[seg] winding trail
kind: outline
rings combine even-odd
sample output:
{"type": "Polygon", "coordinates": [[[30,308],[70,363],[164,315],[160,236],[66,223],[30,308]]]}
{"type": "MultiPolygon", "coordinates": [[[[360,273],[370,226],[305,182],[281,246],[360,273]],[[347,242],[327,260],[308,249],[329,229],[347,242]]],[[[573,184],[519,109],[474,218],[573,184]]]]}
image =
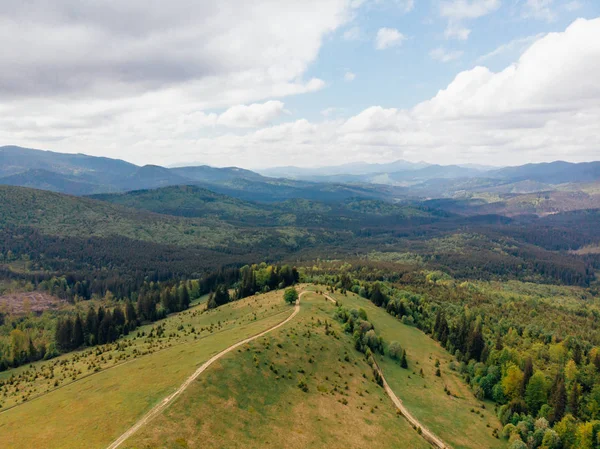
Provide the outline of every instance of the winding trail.
{"type": "MultiPolygon", "coordinates": [[[[253,336],[247,338],[230,346],[212,357],[198,368],[192,375],[185,380],[177,390],[165,398],[158,404],[151,409],[131,427],[106,448],[109,449],[116,449],[148,422],[165,410],[175,399],[189,387],[191,383],[195,380],[208,368],[215,362],[235,349],[267,334],[283,326],[292,320],[300,312],[300,300],[305,294],[312,293],[317,293],[312,291],[304,291],[300,293],[293,312],[290,316],[283,321],[253,336]]],[[[438,437],[432,432],[422,425],[407,409],[389,386],[379,366],[375,361],[376,368],[379,372],[383,381],[384,390],[391,399],[400,412],[415,429],[420,429],[422,437],[437,449],[452,449],[447,445],[438,437]]],[[[325,293],[320,293],[325,298],[337,305],[338,301],[325,293]]]]}
{"type": "Polygon", "coordinates": [[[300,300],[303,295],[310,292],[304,290],[299,296],[292,314],[283,321],[257,334],[232,345],[212,357],[198,368],[192,375],[185,380],[177,390],[165,398],[158,404],[151,409],[138,421],[106,448],[109,449],[116,449],[148,422],[163,411],[184,391],[188,388],[191,383],[195,380],[208,368],[216,361],[233,350],[287,324],[299,313],[300,307],[300,300]]]}
{"type": "MultiPolygon", "coordinates": [[[[436,449],[453,449],[445,443],[435,434],[420,423],[410,412],[404,405],[401,399],[396,395],[387,382],[380,367],[375,360],[375,366],[383,382],[383,386],[385,391],[399,411],[414,428],[421,430],[421,436],[436,449]]],[[[337,305],[337,301],[326,293],[322,293],[325,298],[337,305]]]]}
{"type": "Polygon", "coordinates": [[[404,405],[401,399],[398,398],[387,382],[379,366],[376,361],[375,364],[376,368],[380,375],[383,382],[383,386],[385,391],[400,412],[415,429],[420,429],[422,437],[435,448],[440,449],[453,449],[445,443],[436,435],[431,431],[422,425],[409,411],[404,405]]]}

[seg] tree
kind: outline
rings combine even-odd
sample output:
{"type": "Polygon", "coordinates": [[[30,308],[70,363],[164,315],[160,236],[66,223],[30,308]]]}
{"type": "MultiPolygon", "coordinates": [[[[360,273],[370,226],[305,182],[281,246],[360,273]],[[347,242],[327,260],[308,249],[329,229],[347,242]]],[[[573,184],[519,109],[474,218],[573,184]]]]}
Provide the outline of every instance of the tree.
{"type": "Polygon", "coordinates": [[[518,398],[520,395],[524,376],[522,371],[515,365],[511,364],[508,368],[505,376],[502,380],[502,385],[504,393],[508,398],[513,399],[518,398]]]}
{"type": "Polygon", "coordinates": [[[126,303],[125,308],[125,314],[127,322],[127,324],[130,330],[134,329],[137,325],[137,314],[135,308],[130,300],[129,299],[126,303]]]}
{"type": "Polygon", "coordinates": [[[72,321],[68,318],[58,320],[56,330],[55,339],[58,345],[61,350],[67,350],[71,349],[72,335],[72,321]]]}
{"type": "Polygon", "coordinates": [[[84,338],[87,345],[91,346],[95,345],[97,341],[98,325],[98,316],[95,309],[92,307],[90,307],[86,316],[85,323],[84,338]]]}
{"type": "Polygon", "coordinates": [[[391,341],[388,348],[388,353],[391,358],[395,360],[400,360],[402,355],[402,349],[400,344],[396,341],[391,341]]]}
{"type": "Polygon", "coordinates": [[[284,299],[287,303],[291,304],[295,304],[299,297],[298,293],[294,287],[290,287],[285,290],[284,295],[284,299]]]}
{"type": "Polygon", "coordinates": [[[182,283],[179,288],[178,290],[179,304],[179,310],[185,310],[189,308],[190,302],[190,297],[189,292],[185,284],[186,283],[182,283]]]}
{"type": "Polygon", "coordinates": [[[572,415],[568,414],[563,417],[563,419],[554,426],[554,429],[557,433],[562,443],[562,447],[565,449],[571,449],[575,447],[576,437],[577,421],[572,415]]]}
{"type": "Polygon", "coordinates": [[[73,327],[72,340],[72,348],[78,348],[84,344],[84,335],[83,324],[81,319],[78,314],[75,319],[73,327]]]}
{"type": "Polygon", "coordinates": [[[406,350],[403,350],[402,355],[401,361],[400,364],[402,368],[407,369],[408,367],[407,359],[406,354],[406,350]]]}
{"type": "Polygon", "coordinates": [[[473,330],[469,336],[468,345],[468,358],[473,359],[477,361],[482,361],[481,358],[482,353],[485,347],[485,342],[482,335],[481,324],[476,324],[473,330]]]}
{"type": "Polygon", "coordinates": [[[525,399],[529,412],[533,416],[537,416],[537,414],[542,405],[546,403],[547,397],[546,377],[540,371],[536,371],[531,377],[527,385],[525,395],[525,399]]]}
{"type": "Polygon", "coordinates": [[[212,309],[228,303],[231,301],[228,288],[225,284],[220,284],[216,286],[215,291],[210,294],[207,308],[212,309]]]}
{"type": "Polygon", "coordinates": [[[523,375],[522,394],[525,394],[528,382],[533,375],[534,371],[532,358],[531,357],[527,357],[525,361],[524,369],[523,371],[523,375]]]}
{"type": "Polygon", "coordinates": [[[377,306],[380,306],[384,304],[386,299],[382,292],[379,284],[375,283],[372,288],[370,298],[371,302],[377,306]]]}
{"type": "Polygon", "coordinates": [[[574,417],[578,417],[579,413],[579,405],[581,393],[581,386],[577,382],[573,382],[569,397],[569,401],[568,403],[570,412],[574,417]]]}
{"type": "Polygon", "coordinates": [[[552,394],[550,399],[550,403],[552,407],[552,411],[550,415],[550,422],[553,423],[560,421],[563,417],[565,413],[567,405],[567,394],[564,379],[561,375],[557,375],[551,388],[552,394]]]}

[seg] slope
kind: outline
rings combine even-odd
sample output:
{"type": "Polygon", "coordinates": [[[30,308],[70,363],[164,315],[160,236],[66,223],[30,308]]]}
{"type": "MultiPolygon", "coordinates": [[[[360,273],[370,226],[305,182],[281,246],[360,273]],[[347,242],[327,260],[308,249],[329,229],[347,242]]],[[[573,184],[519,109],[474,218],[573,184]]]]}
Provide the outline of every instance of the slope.
{"type": "Polygon", "coordinates": [[[505,447],[506,443],[492,435],[493,429],[500,430],[502,426],[489,406],[476,399],[457,373],[449,368],[452,356],[435,342],[415,327],[404,324],[381,308],[376,307],[371,302],[352,293],[345,295],[336,293],[331,295],[347,308],[364,308],[376,329],[386,342],[397,341],[407,352],[409,370],[401,368],[399,364],[388,357],[376,357],[393,392],[397,394],[413,415],[454,449],[488,449],[505,447]],[[441,362],[441,377],[435,376],[436,360],[441,362]],[[422,368],[423,376],[419,374],[422,368]]]}
{"type": "Polygon", "coordinates": [[[39,362],[0,374],[0,382],[6,383],[0,394],[0,442],[14,449],[35,447],[68,449],[75,448],[104,448],[120,435],[156,404],[170,394],[206,360],[236,342],[265,330],[279,323],[289,316],[291,309],[282,301],[281,292],[274,292],[258,297],[251,297],[204,313],[205,303],[156,323],[139,328],[137,332],[115,343],[65,355],[49,361],[39,362]]]}
{"type": "Polygon", "coordinates": [[[425,448],[430,446],[396,412],[394,405],[372,378],[372,373],[363,356],[353,348],[351,338],[342,332],[340,324],[332,321],[334,306],[321,295],[309,294],[302,298],[300,313],[293,322],[227,355],[201,377],[168,409],[124,444],[125,448],[172,447],[251,448],[275,447],[288,448],[319,447],[344,448],[383,448],[400,447],[425,448]]]}

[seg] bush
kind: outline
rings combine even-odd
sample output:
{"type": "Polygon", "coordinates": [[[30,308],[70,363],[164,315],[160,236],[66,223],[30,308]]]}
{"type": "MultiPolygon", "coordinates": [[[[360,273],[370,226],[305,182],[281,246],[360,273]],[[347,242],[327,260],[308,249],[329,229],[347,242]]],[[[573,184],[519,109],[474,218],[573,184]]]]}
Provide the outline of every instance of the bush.
{"type": "Polygon", "coordinates": [[[284,295],[284,299],[287,303],[292,304],[290,305],[295,304],[299,297],[298,293],[294,287],[290,287],[285,290],[284,295]]]}
{"type": "Polygon", "coordinates": [[[402,355],[402,348],[398,341],[392,341],[389,345],[388,349],[388,353],[391,358],[395,360],[400,360],[402,355]]]}
{"type": "Polygon", "coordinates": [[[308,386],[305,380],[304,379],[300,379],[298,383],[298,386],[302,391],[307,392],[308,392],[308,386]]]}

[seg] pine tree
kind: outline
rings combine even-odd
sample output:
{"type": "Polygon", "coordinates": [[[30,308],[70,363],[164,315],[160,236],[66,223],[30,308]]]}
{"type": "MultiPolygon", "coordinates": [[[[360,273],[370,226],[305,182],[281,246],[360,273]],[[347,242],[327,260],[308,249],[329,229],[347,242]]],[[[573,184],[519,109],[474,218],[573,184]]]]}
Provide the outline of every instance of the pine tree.
{"type": "Polygon", "coordinates": [[[386,299],[382,292],[381,291],[379,283],[375,283],[372,288],[370,298],[371,302],[377,306],[381,306],[385,304],[386,303],[386,299]]]}
{"type": "Polygon", "coordinates": [[[402,356],[400,364],[402,368],[407,369],[408,367],[407,359],[406,354],[406,350],[403,350],[402,356]]]}
{"type": "Polygon", "coordinates": [[[127,300],[125,307],[125,313],[127,324],[129,329],[132,330],[136,327],[137,327],[137,314],[135,308],[130,300],[127,300]]]}
{"type": "Polygon", "coordinates": [[[90,307],[86,316],[84,330],[84,338],[85,342],[88,346],[92,346],[96,344],[97,333],[98,329],[98,316],[95,309],[92,307],[90,307]]]}
{"type": "Polygon", "coordinates": [[[523,382],[521,390],[522,394],[524,394],[526,390],[528,383],[530,379],[533,375],[533,362],[531,358],[532,357],[528,357],[525,362],[523,373],[523,382]]]}
{"type": "Polygon", "coordinates": [[[77,315],[73,325],[72,338],[72,348],[78,348],[84,344],[84,333],[83,324],[81,319],[79,315],[77,315]]]}
{"type": "Polygon", "coordinates": [[[179,288],[178,292],[179,300],[179,310],[185,310],[189,308],[190,302],[190,296],[187,288],[185,284],[186,283],[182,283],[179,288]]]}
{"type": "Polygon", "coordinates": [[[569,397],[569,410],[572,415],[577,418],[579,414],[579,406],[581,391],[581,386],[577,382],[573,382],[569,397]]]}
{"type": "Polygon", "coordinates": [[[481,355],[484,349],[485,345],[480,325],[476,325],[473,330],[469,336],[468,343],[468,359],[474,359],[477,361],[481,361],[481,355]]]}
{"type": "Polygon", "coordinates": [[[555,423],[559,421],[564,417],[567,405],[567,394],[564,379],[562,375],[558,374],[555,379],[551,388],[551,393],[550,404],[553,408],[549,417],[551,423],[555,423]]]}

